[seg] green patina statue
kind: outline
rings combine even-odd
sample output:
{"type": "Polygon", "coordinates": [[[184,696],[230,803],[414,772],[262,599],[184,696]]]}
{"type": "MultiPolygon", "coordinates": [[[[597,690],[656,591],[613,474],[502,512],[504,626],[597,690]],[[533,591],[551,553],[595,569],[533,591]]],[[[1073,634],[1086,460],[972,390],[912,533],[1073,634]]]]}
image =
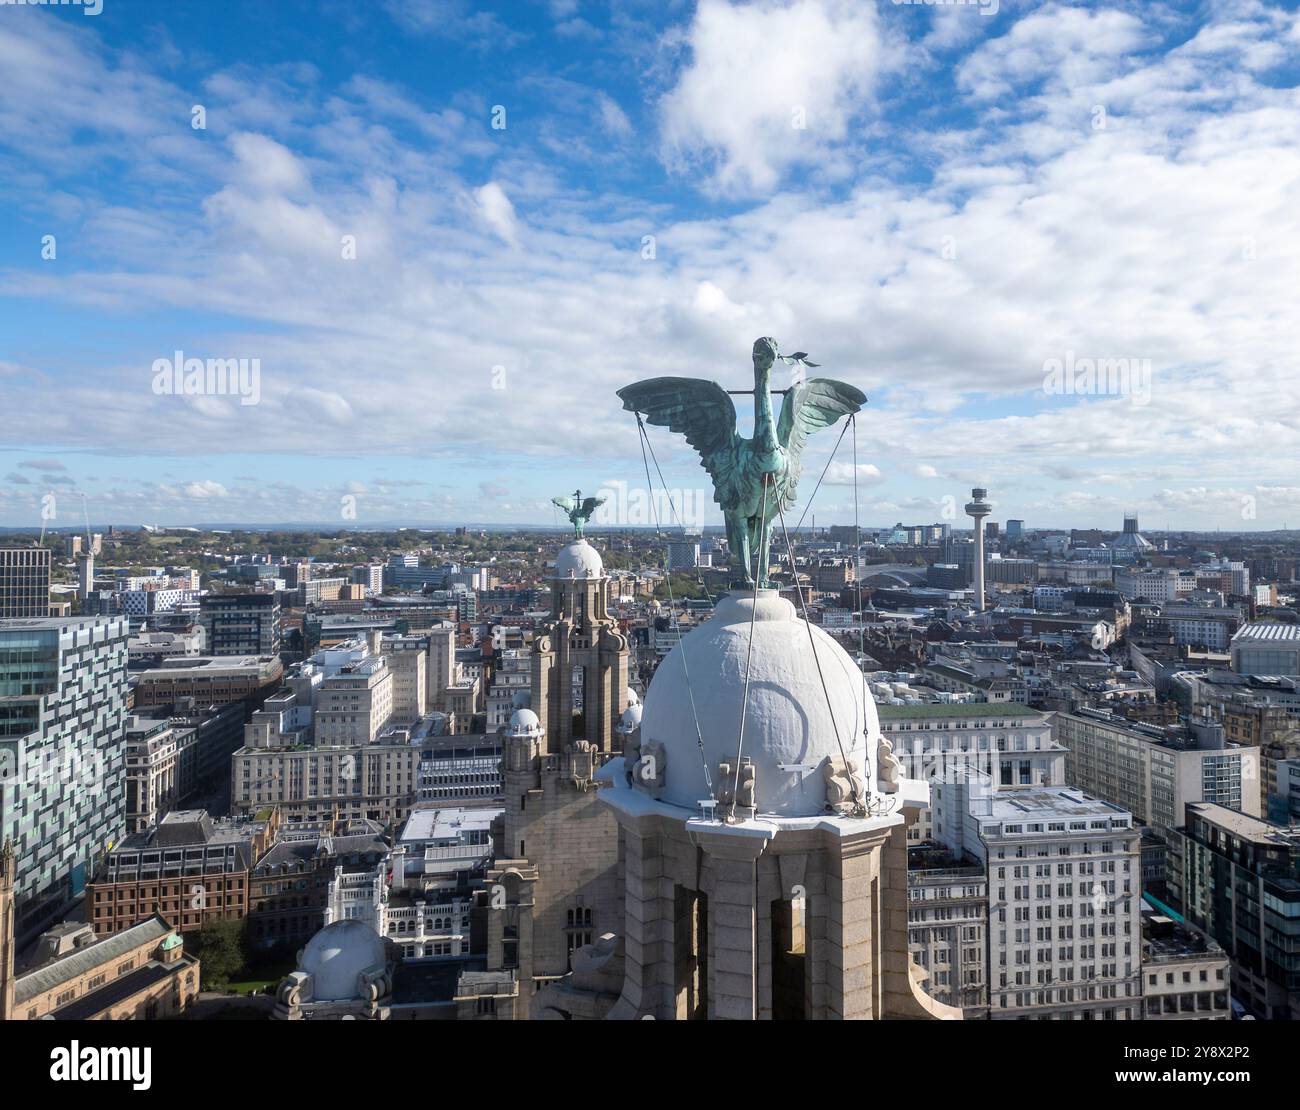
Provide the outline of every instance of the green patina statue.
{"type": "Polygon", "coordinates": [[[736,433],[736,410],[727,391],[714,382],[680,377],[660,377],[635,383],[617,391],[626,408],[649,422],[684,434],[713,481],[715,500],[723,510],[734,586],[768,586],[771,522],[778,512],[793,507],[807,436],[861,410],[867,399],[861,391],[848,384],[825,378],[798,379],[785,393],[779,420],[774,420],[769,382],[775,361],[812,367],[803,352],[781,357],[775,339],[759,338],[753,347],[755,421],[753,438],[745,439],[736,433]]]}
{"type": "Polygon", "coordinates": [[[582,539],[584,527],[599,506],[607,500],[605,496],[582,498],[580,489],[575,491],[573,497],[557,497],[552,499],[553,503],[564,511],[570,522],[574,526],[576,539],[582,539]]]}

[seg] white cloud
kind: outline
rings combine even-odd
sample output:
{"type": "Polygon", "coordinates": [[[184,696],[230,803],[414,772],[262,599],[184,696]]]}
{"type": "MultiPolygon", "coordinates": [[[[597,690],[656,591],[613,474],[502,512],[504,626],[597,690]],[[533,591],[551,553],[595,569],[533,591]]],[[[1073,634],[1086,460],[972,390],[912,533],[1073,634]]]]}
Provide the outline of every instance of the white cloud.
{"type": "MultiPolygon", "coordinates": [[[[94,106],[90,124],[29,111],[49,82],[3,32],[16,80],[0,89],[0,134],[18,103],[32,116],[7,135],[25,154],[5,161],[29,198],[72,160],[110,173],[128,128],[151,192],[103,199],[90,189],[62,210],[86,222],[77,247],[99,252],[96,267],[14,263],[0,271],[0,293],[19,305],[70,305],[85,311],[86,331],[149,314],[168,323],[92,356],[47,331],[20,333],[23,364],[0,363],[13,458],[80,449],[133,456],[168,452],[388,456],[402,475],[470,456],[486,468],[469,479],[447,467],[439,479],[474,489],[481,472],[508,479],[572,456],[574,418],[613,431],[583,441],[605,476],[642,480],[635,435],[613,392],[636,378],[675,373],[747,387],[753,337],[768,333],[866,390],[872,401],[858,421],[859,458],[870,467],[889,457],[889,505],[921,490],[965,496],[978,473],[1010,515],[1078,522],[1115,504],[1155,510],[1159,488],[1222,488],[1214,509],[1232,522],[1232,491],[1289,487],[1300,467],[1300,362],[1297,357],[1300,214],[1300,108],[1292,91],[1235,64],[1255,43],[1286,39],[1273,18],[1234,18],[1232,33],[1206,34],[1194,51],[1122,53],[1114,35],[1145,41],[1126,24],[1083,43],[1086,66],[1058,68],[1044,29],[1094,17],[1043,8],[1011,44],[1011,74],[1034,93],[1001,98],[981,117],[888,131],[884,142],[921,151],[933,181],[863,171],[830,194],[792,189],[750,204],[651,203],[634,192],[583,193],[523,140],[490,170],[461,171],[427,130],[442,127],[477,158],[497,148],[461,130],[452,106],[433,116],[393,87],[351,85],[325,96],[306,83],[292,112],[275,95],[246,101],[253,71],[221,82],[244,113],[282,122],[256,132],[274,164],[259,170],[233,143],[186,141],[167,190],[151,191],[156,175],[170,172],[149,137],[173,127],[163,104],[191,102],[129,59],[106,61],[38,18],[26,33],[79,92],[112,88],[112,74],[152,94],[122,98],[131,111],[114,125],[94,106]],[[175,350],[262,359],[262,403],[157,397],[148,390],[150,362],[175,350]],[[1075,355],[1152,359],[1152,399],[1047,397],[1042,390],[1044,359],[1075,355]],[[1127,119],[1097,133],[1086,122],[1095,91],[1127,119]],[[358,234],[358,260],[339,260],[338,234],[358,234]],[[652,230],[659,258],[643,262],[634,247],[652,230]],[[1031,41],[1047,51],[1039,64],[1014,52],[1031,41]],[[166,207],[186,181],[207,192],[166,207]],[[211,313],[241,330],[213,336],[211,313]],[[510,197],[530,216],[525,236],[510,197]]],[[[760,126],[749,137],[721,122],[709,164],[738,184],[751,166],[780,176],[796,165],[760,126]]],[[[229,481],[223,514],[265,505],[267,520],[311,514],[301,491],[229,481]]],[[[670,486],[701,482],[693,453],[667,432],[653,431],[670,486]]],[[[760,6],[737,14],[716,2],[701,9],[743,22],[804,8],[851,18],[841,5],[760,6]]],[[[836,434],[810,439],[802,492],[809,495],[836,434]]],[[[1258,495],[1258,526],[1282,523],[1286,495],[1258,495]]],[[[672,95],[708,85],[697,57],[672,95]]],[[[332,474],[319,517],[336,516],[341,477],[332,474]]],[[[1170,511],[1192,521],[1204,503],[1192,497],[1170,511]]],[[[867,80],[843,107],[866,111],[867,80]]],[[[852,478],[846,436],[835,474],[852,478]]],[[[975,64],[967,77],[978,85],[997,76],[975,64]]],[[[591,91],[576,112],[599,119],[591,91]]],[[[518,489],[509,501],[522,506],[538,491],[518,489]]]]}
{"type": "MultiPolygon", "coordinates": [[[[852,486],[854,482],[854,466],[848,462],[834,462],[830,466],[823,481],[824,486],[852,486]]],[[[884,475],[876,465],[860,463],[857,468],[857,481],[860,486],[878,484],[884,481],[884,475]]]]}
{"type": "Polygon", "coordinates": [[[500,185],[494,181],[485,184],[473,192],[479,218],[507,244],[513,247],[517,245],[518,233],[518,223],[513,205],[500,185]]]}
{"type": "Polygon", "coordinates": [[[716,184],[725,191],[770,191],[788,165],[818,161],[830,145],[843,139],[879,69],[881,50],[874,8],[851,0],[801,0],[740,5],[723,0],[702,0],[684,40],[691,57],[661,104],[664,155],[677,166],[703,161],[712,168],[716,184]]]}
{"type": "Polygon", "coordinates": [[[1018,83],[1041,80],[1066,86],[1095,81],[1105,74],[1114,59],[1121,58],[1150,42],[1152,37],[1137,17],[1121,11],[1106,9],[1093,11],[1050,4],[1018,20],[1006,34],[991,39],[975,49],[958,67],[958,85],[984,100],[1009,92],[1018,83]]]}
{"type": "Polygon", "coordinates": [[[615,136],[623,137],[632,133],[632,126],[625,112],[614,100],[604,93],[598,93],[597,100],[602,125],[606,131],[615,136]]]}
{"type": "Polygon", "coordinates": [[[188,482],[183,488],[185,496],[198,499],[223,498],[229,496],[227,488],[220,483],[209,480],[188,482]]]}
{"type": "Polygon", "coordinates": [[[308,187],[308,176],[300,160],[283,145],[264,135],[248,132],[237,132],[230,137],[229,142],[237,161],[237,183],[261,191],[283,193],[298,192],[308,187]]]}

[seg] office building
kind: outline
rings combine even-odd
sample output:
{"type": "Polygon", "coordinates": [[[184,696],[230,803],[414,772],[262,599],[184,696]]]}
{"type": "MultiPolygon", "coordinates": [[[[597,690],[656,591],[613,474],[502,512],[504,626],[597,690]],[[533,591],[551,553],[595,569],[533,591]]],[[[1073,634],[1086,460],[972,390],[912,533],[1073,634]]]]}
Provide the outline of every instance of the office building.
{"type": "Polygon", "coordinates": [[[1053,721],[1053,737],[1067,751],[1065,772],[1067,782],[1128,810],[1137,820],[1162,830],[1178,825],[1188,802],[1212,801],[1257,817],[1260,813],[1259,748],[1228,742],[1221,725],[1208,721],[1195,721],[1186,729],[1162,728],[1129,721],[1104,711],[1081,708],[1074,713],[1057,713],[1053,721]]]}
{"type": "Polygon", "coordinates": [[[1244,624],[1232,638],[1230,645],[1232,670],[1240,674],[1300,677],[1300,624],[1262,621],[1244,624]]]}
{"type": "MultiPolygon", "coordinates": [[[[1066,750],[1053,737],[1051,715],[1020,704],[976,702],[907,705],[877,704],[882,734],[891,744],[907,778],[930,781],[939,778],[950,778],[964,769],[974,769],[988,775],[995,786],[1065,785],[1066,750]]],[[[908,832],[909,841],[915,843],[932,839],[931,811],[925,808],[908,832]]]]}
{"type": "Polygon", "coordinates": [[[1138,832],[1130,812],[1071,787],[1036,787],[994,790],[986,777],[973,772],[957,780],[933,784],[935,837],[956,859],[974,859],[985,868],[990,909],[987,975],[989,1017],[1065,1020],[1132,1020],[1141,1017],[1140,853],[1138,832]]]}
{"type": "Polygon", "coordinates": [[[967,1018],[986,1018],[988,1002],[987,963],[988,889],[986,867],[958,860],[939,847],[926,845],[908,848],[908,906],[909,952],[925,976],[925,989],[934,1000],[962,1009],[967,1018]]]}
{"type": "Polygon", "coordinates": [[[15,903],[17,934],[22,944],[60,916],[81,893],[106,850],[125,833],[125,777],[124,770],[128,621],[124,618],[73,618],[16,619],[0,621],[0,758],[6,769],[0,781],[0,843],[11,841],[16,858],[15,903]]]}
{"type": "Polygon", "coordinates": [[[667,569],[671,571],[696,569],[700,562],[700,544],[698,538],[687,537],[676,541],[670,541],[667,546],[668,550],[667,569]]]}
{"type": "Polygon", "coordinates": [[[314,718],[316,743],[322,747],[371,742],[390,719],[393,711],[393,676],[383,656],[366,656],[343,666],[338,672],[323,679],[316,693],[314,718]]]}
{"type": "Polygon", "coordinates": [[[219,656],[277,656],[281,648],[280,607],[273,593],[238,592],[206,595],[200,600],[200,618],[205,634],[205,649],[209,654],[219,656]]]}
{"type": "Polygon", "coordinates": [[[195,728],[144,717],[128,716],[125,725],[126,829],[128,833],[142,831],[154,825],[194,791],[198,782],[199,737],[195,728]]]}
{"type": "Polygon", "coordinates": [[[390,848],[381,834],[362,822],[340,835],[324,832],[294,830],[280,836],[253,866],[249,878],[247,939],[257,949],[278,949],[293,954],[326,924],[325,913],[332,887],[341,872],[351,874],[372,870],[390,858],[390,848]]]}
{"type": "Polygon", "coordinates": [[[200,929],[216,921],[247,917],[249,906],[249,879],[252,866],[273,844],[278,816],[271,807],[264,819],[212,819],[205,810],[177,810],[167,814],[157,825],[131,834],[113,846],[94,881],[87,886],[86,914],[99,937],[126,930],[156,911],[183,932],[200,929]]]}
{"type": "Polygon", "coordinates": [[[333,747],[242,747],[231,758],[231,812],[253,814],[267,806],[279,806],[285,826],[305,824],[315,827],[330,827],[330,823],[370,820],[386,823],[403,819],[417,799],[421,748],[400,738],[388,743],[381,739],[374,742],[361,741],[333,747]]]}
{"type": "Polygon", "coordinates": [[[51,552],[46,547],[0,547],[0,618],[43,618],[50,615],[51,552]]]}
{"type": "Polygon", "coordinates": [[[419,801],[447,805],[480,805],[489,802],[499,802],[503,796],[502,761],[503,751],[501,738],[497,734],[479,735],[427,736],[421,742],[418,793],[419,801]]]}
{"type": "Polygon", "coordinates": [[[381,594],[383,590],[383,577],[384,565],[376,563],[353,566],[350,573],[351,583],[362,585],[368,594],[381,594]]]}
{"type": "Polygon", "coordinates": [[[179,656],[166,658],[158,667],[132,673],[131,680],[137,707],[168,705],[187,699],[204,706],[248,702],[258,705],[280,685],[284,670],[277,655],[244,657],[224,656],[179,656]]]}
{"type": "Polygon", "coordinates": [[[1214,939],[1231,957],[1232,997],[1259,1019],[1300,1020],[1300,829],[1279,826],[1210,802],[1194,802],[1187,805],[1184,826],[1170,833],[1169,894],[1190,925],[1214,939]]]}

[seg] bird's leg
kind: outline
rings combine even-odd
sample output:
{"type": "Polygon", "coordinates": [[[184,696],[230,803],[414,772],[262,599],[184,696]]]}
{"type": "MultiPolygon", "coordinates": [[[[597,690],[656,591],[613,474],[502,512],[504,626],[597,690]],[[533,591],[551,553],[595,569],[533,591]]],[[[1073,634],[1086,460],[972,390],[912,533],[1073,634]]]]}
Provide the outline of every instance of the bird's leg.
{"type": "Polygon", "coordinates": [[[770,519],[765,520],[761,515],[758,519],[759,534],[758,545],[758,581],[760,588],[769,588],[770,552],[770,519]]]}
{"type": "Polygon", "coordinates": [[[762,515],[748,518],[747,525],[747,536],[751,560],[756,559],[758,565],[754,568],[758,584],[761,589],[765,584],[766,578],[766,563],[763,540],[762,515]]]}
{"type": "Polygon", "coordinates": [[[724,514],[730,555],[733,566],[740,571],[739,583],[745,586],[752,586],[750,563],[749,534],[744,520],[737,512],[729,511],[724,514]]]}

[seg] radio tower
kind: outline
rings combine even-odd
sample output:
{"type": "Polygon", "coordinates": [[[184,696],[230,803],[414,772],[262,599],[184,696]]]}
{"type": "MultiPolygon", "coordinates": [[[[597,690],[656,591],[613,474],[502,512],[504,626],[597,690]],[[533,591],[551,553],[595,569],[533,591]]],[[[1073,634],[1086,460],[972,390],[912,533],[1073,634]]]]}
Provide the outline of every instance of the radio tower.
{"type": "Polygon", "coordinates": [[[983,488],[972,488],[972,500],[966,504],[965,511],[973,520],[974,536],[973,577],[976,611],[981,612],[985,611],[985,585],[984,520],[991,512],[991,506],[987,499],[987,490],[983,488]]]}

